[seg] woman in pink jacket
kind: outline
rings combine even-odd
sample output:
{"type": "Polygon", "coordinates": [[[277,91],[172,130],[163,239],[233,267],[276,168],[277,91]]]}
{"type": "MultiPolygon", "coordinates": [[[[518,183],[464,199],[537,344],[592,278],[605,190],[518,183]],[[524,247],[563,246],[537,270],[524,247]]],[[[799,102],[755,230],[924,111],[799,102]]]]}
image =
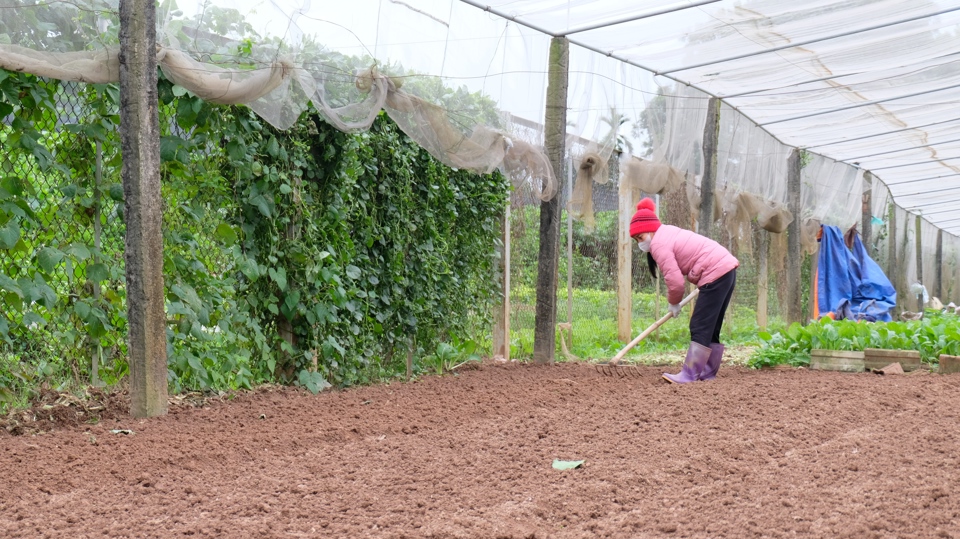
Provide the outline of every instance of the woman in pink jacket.
{"type": "Polygon", "coordinates": [[[717,242],[693,232],[669,225],[662,225],[657,216],[654,202],[646,197],[639,204],[630,226],[630,235],[637,241],[641,251],[646,252],[651,273],[655,275],[658,266],[667,285],[670,311],[675,317],[679,314],[684,292],[684,278],[699,288],[699,294],[690,322],[691,340],[681,372],[675,375],[665,373],[663,377],[674,384],[715,379],[721,363],[725,346],[719,342],[723,318],[734,289],[739,261],[717,242]]]}

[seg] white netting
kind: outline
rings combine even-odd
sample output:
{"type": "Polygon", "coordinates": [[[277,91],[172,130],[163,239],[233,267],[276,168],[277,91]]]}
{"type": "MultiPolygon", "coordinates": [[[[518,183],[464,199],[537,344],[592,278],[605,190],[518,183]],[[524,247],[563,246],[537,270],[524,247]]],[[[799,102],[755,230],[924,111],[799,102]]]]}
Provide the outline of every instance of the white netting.
{"type": "MultiPolygon", "coordinates": [[[[167,78],[205,100],[221,104],[246,104],[279,130],[291,127],[312,100],[325,119],[343,131],[367,130],[381,109],[385,109],[399,126],[430,153],[449,166],[486,173],[502,167],[517,182],[533,182],[540,197],[548,200],[556,191],[556,181],[542,151],[542,131],[532,134],[527,127],[513,134],[501,108],[503,94],[535,79],[541,87],[545,69],[518,71],[519,77],[503,71],[497,84],[485,85],[479,92],[446,83],[476,78],[494,61],[505,67],[515,58],[499,47],[440,50],[426,41],[416,48],[426,53],[407,66],[398,64],[383,65],[355,32],[308,2],[266,2],[240,0],[219,6],[211,3],[165,2],[158,11],[158,63],[167,78]],[[430,57],[440,62],[438,74],[418,75],[415,68],[430,64],[430,57]],[[325,38],[344,40],[329,44],[325,38]],[[475,53],[484,59],[477,64],[475,53]]],[[[0,51],[0,67],[73,82],[107,83],[119,81],[118,9],[116,0],[34,3],[27,0],[1,0],[0,9],[0,51]]],[[[478,29],[450,9],[442,19],[404,3],[368,3],[393,22],[410,21],[410,26],[391,25],[377,33],[372,41],[389,40],[392,31],[402,31],[403,39],[414,36],[423,25],[442,27],[443,39],[453,39],[457,31],[469,35],[478,29]]],[[[543,46],[547,38],[498,23],[503,44],[543,46]]],[[[533,99],[539,115],[543,109],[542,97],[533,99]]],[[[382,51],[390,61],[395,48],[382,51]]]]}

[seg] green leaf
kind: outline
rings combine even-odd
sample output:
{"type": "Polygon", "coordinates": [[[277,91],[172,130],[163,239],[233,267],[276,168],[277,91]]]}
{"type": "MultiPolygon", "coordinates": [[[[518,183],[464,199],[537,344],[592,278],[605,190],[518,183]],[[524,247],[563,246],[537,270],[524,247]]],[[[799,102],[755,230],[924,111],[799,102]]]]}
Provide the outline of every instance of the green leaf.
{"type": "Polygon", "coordinates": [[[181,97],[187,94],[188,90],[184,87],[181,86],[175,83],[172,87],[172,93],[177,97],[181,97]]]}
{"type": "Polygon", "coordinates": [[[82,300],[75,303],[74,307],[74,311],[78,317],[82,320],[86,321],[90,315],[92,307],[86,300],[82,300]]]}
{"type": "Polygon", "coordinates": [[[113,183],[108,186],[107,191],[110,198],[115,201],[120,202],[124,201],[124,193],[122,184],[117,183],[113,183]]]}
{"type": "Polygon", "coordinates": [[[559,470],[569,470],[578,468],[582,467],[586,460],[571,461],[567,461],[555,459],[552,465],[553,468],[559,470]]]}
{"type": "Polygon", "coordinates": [[[185,141],[179,137],[173,136],[162,136],[160,140],[160,155],[162,160],[166,162],[177,160],[178,154],[185,141]]]}
{"type": "Polygon", "coordinates": [[[10,220],[4,227],[0,228],[0,249],[11,249],[16,246],[20,238],[20,228],[18,222],[14,220],[10,220]]]}
{"type": "Polygon", "coordinates": [[[22,321],[22,325],[29,328],[35,324],[36,326],[41,327],[46,326],[47,322],[43,317],[36,313],[31,311],[24,314],[22,321]]]}
{"type": "Polygon", "coordinates": [[[257,280],[261,275],[257,262],[250,258],[244,258],[237,264],[240,270],[246,277],[252,281],[257,280]]]}
{"type": "Polygon", "coordinates": [[[73,243],[68,246],[64,251],[65,253],[73,256],[79,261],[85,260],[91,256],[89,249],[85,245],[77,243],[73,243]]]}
{"type": "Polygon", "coordinates": [[[66,255],[58,249],[51,247],[45,247],[38,252],[37,257],[37,261],[42,270],[48,273],[52,272],[60,263],[66,255]]]}
{"type": "Polygon", "coordinates": [[[1,288],[15,294],[22,299],[23,295],[22,290],[16,281],[15,281],[4,273],[0,273],[0,288],[1,288]]]}
{"type": "Polygon", "coordinates": [[[352,279],[358,279],[361,275],[361,270],[357,266],[351,265],[346,266],[346,275],[352,279]]]}
{"type": "Polygon", "coordinates": [[[251,199],[250,203],[256,207],[261,213],[264,217],[271,218],[273,213],[271,209],[271,205],[264,195],[258,195],[252,199],[251,199]]]}
{"type": "Polygon", "coordinates": [[[235,229],[227,223],[222,223],[215,229],[215,236],[227,246],[233,246],[238,240],[238,235],[235,229]]]}
{"type": "Polygon", "coordinates": [[[193,355],[188,355],[188,363],[192,369],[199,372],[204,370],[199,358],[193,355]]]}
{"type": "Polygon", "coordinates": [[[298,377],[298,382],[304,387],[308,389],[311,393],[316,394],[325,389],[331,387],[331,385],[319,372],[313,372],[304,369],[299,372],[298,377]]]}
{"type": "Polygon", "coordinates": [[[276,157],[279,152],[279,146],[277,138],[272,135],[268,142],[267,147],[267,153],[272,157],[276,157]]]}
{"type": "Polygon", "coordinates": [[[0,182],[0,188],[1,188],[12,196],[23,196],[26,190],[26,185],[24,180],[16,176],[5,176],[0,182]]]}
{"type": "Polygon", "coordinates": [[[110,274],[108,266],[103,263],[96,263],[94,264],[90,264],[86,269],[87,278],[92,281],[97,283],[105,281],[109,279],[110,274]]]}
{"type": "Polygon", "coordinates": [[[54,307],[58,298],[57,293],[50,287],[39,273],[34,275],[34,292],[37,296],[36,301],[49,309],[54,307]]]}
{"type": "Polygon", "coordinates": [[[236,161],[243,161],[246,157],[246,149],[244,145],[236,140],[230,140],[227,144],[227,154],[230,159],[236,161]]]}
{"type": "Polygon", "coordinates": [[[270,277],[278,286],[281,291],[285,291],[287,288],[287,281],[285,268],[280,268],[271,268],[267,271],[270,277]]]}

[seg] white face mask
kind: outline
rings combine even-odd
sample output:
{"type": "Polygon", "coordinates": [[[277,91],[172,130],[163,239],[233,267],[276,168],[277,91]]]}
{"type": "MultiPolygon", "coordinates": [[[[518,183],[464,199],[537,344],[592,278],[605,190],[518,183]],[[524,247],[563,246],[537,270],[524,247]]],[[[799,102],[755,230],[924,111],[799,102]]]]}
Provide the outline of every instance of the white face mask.
{"type": "Polygon", "coordinates": [[[645,253],[650,251],[650,245],[651,241],[652,240],[648,239],[647,240],[639,241],[637,242],[640,250],[645,253]]]}

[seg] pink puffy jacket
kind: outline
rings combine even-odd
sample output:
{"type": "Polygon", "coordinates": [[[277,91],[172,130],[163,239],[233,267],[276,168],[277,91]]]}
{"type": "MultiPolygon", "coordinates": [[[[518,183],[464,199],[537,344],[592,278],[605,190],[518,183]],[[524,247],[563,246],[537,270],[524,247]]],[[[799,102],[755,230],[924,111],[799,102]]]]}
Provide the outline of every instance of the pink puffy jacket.
{"type": "Polygon", "coordinates": [[[699,287],[711,283],[739,266],[739,262],[733,255],[717,242],[699,234],[670,225],[662,225],[657,229],[651,242],[650,251],[663,276],[667,286],[669,303],[677,304],[683,299],[684,289],[684,276],[691,283],[699,287]]]}

